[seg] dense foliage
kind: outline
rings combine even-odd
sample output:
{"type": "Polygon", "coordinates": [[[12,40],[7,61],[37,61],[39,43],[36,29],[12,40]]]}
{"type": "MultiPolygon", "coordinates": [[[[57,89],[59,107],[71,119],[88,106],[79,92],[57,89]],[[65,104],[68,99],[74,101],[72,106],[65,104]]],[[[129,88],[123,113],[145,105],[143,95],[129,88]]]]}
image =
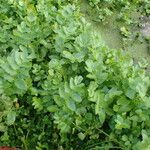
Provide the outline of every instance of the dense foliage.
{"type": "Polygon", "coordinates": [[[99,36],[91,31],[90,27],[80,13],[78,4],[67,1],[57,0],[42,0],[38,1],[32,0],[0,0],[0,49],[0,95],[0,146],[6,145],[19,147],[26,150],[35,149],[39,150],[62,149],[68,150],[73,149],[109,149],[113,148],[120,149],[147,150],[150,146],[150,81],[148,76],[145,71],[146,65],[141,63],[136,66],[131,58],[121,50],[110,49],[103,44],[99,36]]]}

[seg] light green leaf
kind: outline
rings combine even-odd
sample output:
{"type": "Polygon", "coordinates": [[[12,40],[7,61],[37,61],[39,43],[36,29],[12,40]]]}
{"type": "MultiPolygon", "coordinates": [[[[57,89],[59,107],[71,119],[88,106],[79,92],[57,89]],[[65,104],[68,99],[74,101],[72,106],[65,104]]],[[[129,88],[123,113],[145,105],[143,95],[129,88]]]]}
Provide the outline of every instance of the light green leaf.
{"type": "Polygon", "coordinates": [[[4,132],[8,129],[7,128],[4,124],[5,123],[0,123],[0,132],[4,132]]]}
{"type": "Polygon", "coordinates": [[[16,79],[15,82],[16,87],[22,90],[26,90],[25,91],[27,90],[27,86],[24,80],[22,79],[16,79]]]}
{"type": "Polygon", "coordinates": [[[59,106],[62,106],[64,101],[59,97],[61,96],[55,95],[54,94],[54,99],[55,103],[59,106]]]}
{"type": "Polygon", "coordinates": [[[84,133],[81,132],[79,133],[78,134],[79,139],[84,140],[86,136],[84,133]]]}
{"type": "Polygon", "coordinates": [[[103,124],[105,120],[106,116],[106,114],[104,110],[102,109],[100,109],[98,114],[99,116],[99,117],[101,124],[103,124]]]}
{"type": "Polygon", "coordinates": [[[55,105],[50,105],[52,106],[48,106],[47,109],[49,112],[56,112],[58,109],[59,108],[55,105]]]}
{"type": "Polygon", "coordinates": [[[20,52],[17,52],[16,50],[15,55],[15,63],[16,61],[17,65],[20,65],[22,62],[20,56],[20,52]]]}
{"type": "Polygon", "coordinates": [[[82,100],[81,96],[77,93],[74,93],[70,96],[74,99],[73,100],[77,102],[81,102],[82,100]]]}
{"type": "Polygon", "coordinates": [[[69,109],[73,111],[76,111],[76,106],[74,101],[70,100],[66,100],[66,104],[69,109]]]}
{"type": "Polygon", "coordinates": [[[100,108],[100,102],[99,97],[96,98],[98,98],[95,105],[95,114],[99,114],[100,108]]]}
{"type": "Polygon", "coordinates": [[[32,102],[33,100],[33,104],[31,104],[35,107],[34,108],[40,111],[44,108],[43,107],[42,100],[40,98],[34,97],[33,96],[32,102]]]}
{"type": "Polygon", "coordinates": [[[14,53],[12,54],[12,56],[9,56],[7,58],[8,63],[10,64],[10,66],[12,67],[12,69],[17,70],[18,69],[18,65],[16,63],[14,58],[14,53]],[[12,57],[13,56],[13,57],[12,57]]]}
{"type": "Polygon", "coordinates": [[[6,64],[2,64],[1,67],[1,69],[2,67],[4,71],[12,76],[16,75],[16,72],[8,65],[10,64],[4,63],[6,64]]]}
{"type": "Polygon", "coordinates": [[[14,111],[9,111],[7,115],[6,121],[7,125],[11,125],[15,122],[16,116],[16,112],[14,111]]]}
{"type": "Polygon", "coordinates": [[[126,96],[131,99],[133,99],[135,97],[136,91],[135,91],[130,88],[128,88],[125,92],[126,96]]]}

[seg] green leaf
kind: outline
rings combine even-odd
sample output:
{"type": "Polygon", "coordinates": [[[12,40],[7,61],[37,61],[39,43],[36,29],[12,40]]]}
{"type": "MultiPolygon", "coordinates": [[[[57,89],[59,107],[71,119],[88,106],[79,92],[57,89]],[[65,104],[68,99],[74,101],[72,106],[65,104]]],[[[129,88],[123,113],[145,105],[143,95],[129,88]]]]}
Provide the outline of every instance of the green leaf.
{"type": "Polygon", "coordinates": [[[83,133],[82,132],[78,133],[79,140],[80,139],[83,141],[85,139],[86,135],[83,133]]]}
{"type": "Polygon", "coordinates": [[[22,63],[20,55],[20,52],[15,52],[14,58],[15,56],[15,62],[18,64],[16,65],[20,65],[22,63]]]}
{"type": "Polygon", "coordinates": [[[7,58],[8,62],[12,68],[12,69],[17,70],[19,66],[17,65],[14,59],[14,52],[12,55],[13,57],[9,56],[7,58]]]}
{"type": "Polygon", "coordinates": [[[32,102],[33,100],[33,104],[31,104],[35,107],[34,108],[40,111],[43,110],[43,106],[42,101],[40,98],[34,97],[33,96],[32,102]]]}
{"type": "Polygon", "coordinates": [[[6,132],[7,131],[7,127],[3,124],[5,123],[0,123],[0,132],[6,132]]]}
{"type": "Polygon", "coordinates": [[[74,83],[75,85],[79,85],[83,80],[83,77],[81,76],[76,76],[74,79],[74,83]]]}
{"type": "Polygon", "coordinates": [[[14,111],[9,111],[7,115],[7,120],[6,121],[7,125],[11,125],[15,122],[16,118],[16,112],[14,111]]]}
{"type": "Polygon", "coordinates": [[[70,100],[66,100],[66,104],[68,108],[72,111],[76,111],[76,106],[74,101],[70,100]]]}
{"type": "Polygon", "coordinates": [[[19,79],[19,78],[15,80],[15,83],[16,87],[22,90],[26,90],[25,91],[27,90],[27,86],[24,80],[23,79],[19,79]]]}
{"type": "Polygon", "coordinates": [[[47,109],[49,112],[56,112],[58,109],[59,108],[55,105],[50,105],[52,106],[48,106],[47,109]]]}
{"type": "Polygon", "coordinates": [[[95,93],[95,91],[98,87],[98,84],[95,82],[90,82],[90,84],[88,88],[89,97],[93,97],[95,93]]]}
{"type": "Polygon", "coordinates": [[[97,99],[95,106],[95,114],[99,114],[100,108],[100,101],[98,96],[97,99]]]}
{"type": "MultiPolygon", "coordinates": [[[[136,89],[138,92],[141,98],[144,98],[146,95],[146,93],[148,89],[148,84],[147,86],[143,83],[139,83],[136,88],[136,89]]],[[[149,83],[149,80],[146,82],[149,83]]]]}
{"type": "Polygon", "coordinates": [[[63,104],[63,100],[59,97],[61,96],[55,95],[54,94],[54,99],[55,103],[59,106],[62,106],[63,104]]]}
{"type": "Polygon", "coordinates": [[[130,88],[128,88],[125,92],[126,96],[131,99],[134,99],[136,92],[137,91],[135,91],[130,88]]]}
{"type": "Polygon", "coordinates": [[[12,76],[15,76],[16,74],[16,72],[8,65],[10,64],[5,64],[7,63],[1,65],[1,67],[2,69],[3,67],[4,71],[12,76]]]}
{"type": "Polygon", "coordinates": [[[98,114],[99,116],[99,117],[101,124],[103,124],[106,118],[106,114],[104,110],[102,109],[100,109],[98,114]]]}
{"type": "Polygon", "coordinates": [[[82,100],[81,96],[77,93],[73,93],[72,95],[71,93],[71,97],[72,97],[74,101],[79,102],[83,101],[82,100]]]}
{"type": "Polygon", "coordinates": [[[150,97],[144,97],[143,99],[143,103],[144,102],[146,107],[149,108],[150,108],[150,97]]]}

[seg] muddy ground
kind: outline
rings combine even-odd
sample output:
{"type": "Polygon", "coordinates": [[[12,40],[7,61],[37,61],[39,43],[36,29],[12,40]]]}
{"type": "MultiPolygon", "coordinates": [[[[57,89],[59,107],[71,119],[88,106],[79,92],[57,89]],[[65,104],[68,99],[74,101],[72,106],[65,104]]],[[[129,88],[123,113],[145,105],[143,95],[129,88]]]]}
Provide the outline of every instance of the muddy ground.
{"type": "Polygon", "coordinates": [[[96,14],[94,10],[87,4],[86,0],[82,0],[81,3],[81,11],[88,22],[91,24],[92,30],[97,32],[102,38],[102,39],[110,48],[119,49],[121,48],[128,52],[129,52],[136,62],[141,61],[143,58],[147,60],[149,67],[148,65],[148,70],[150,70],[150,49],[149,51],[150,45],[150,39],[149,42],[145,40],[144,41],[145,37],[150,38],[150,17],[140,16],[138,17],[141,19],[139,19],[141,26],[135,30],[141,33],[143,39],[131,40],[128,45],[127,44],[124,48],[122,38],[123,38],[117,25],[117,23],[113,17],[113,15],[110,20],[106,20],[109,22],[104,25],[103,23],[99,22],[96,21],[96,14]]]}

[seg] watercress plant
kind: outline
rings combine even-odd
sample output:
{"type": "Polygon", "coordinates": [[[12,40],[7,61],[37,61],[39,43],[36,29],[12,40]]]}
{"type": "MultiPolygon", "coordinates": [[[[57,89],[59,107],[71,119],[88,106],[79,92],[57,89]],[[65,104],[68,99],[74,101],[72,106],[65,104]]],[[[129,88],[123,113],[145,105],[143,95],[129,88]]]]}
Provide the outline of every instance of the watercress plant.
{"type": "Polygon", "coordinates": [[[36,150],[51,149],[98,149],[102,148],[107,149],[115,148],[122,149],[147,149],[150,145],[149,141],[150,135],[150,109],[150,80],[144,69],[138,65],[135,65],[132,59],[124,51],[111,49],[104,45],[99,35],[91,31],[90,26],[81,15],[79,7],[77,3],[66,1],[61,1],[43,0],[39,1],[29,0],[8,0],[4,2],[2,0],[0,9],[2,17],[1,30],[2,28],[0,42],[1,49],[0,56],[1,57],[0,64],[0,103],[2,103],[0,110],[0,146],[5,145],[15,146],[24,149],[38,149],[36,150]]]}

